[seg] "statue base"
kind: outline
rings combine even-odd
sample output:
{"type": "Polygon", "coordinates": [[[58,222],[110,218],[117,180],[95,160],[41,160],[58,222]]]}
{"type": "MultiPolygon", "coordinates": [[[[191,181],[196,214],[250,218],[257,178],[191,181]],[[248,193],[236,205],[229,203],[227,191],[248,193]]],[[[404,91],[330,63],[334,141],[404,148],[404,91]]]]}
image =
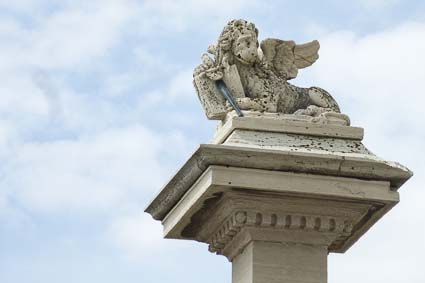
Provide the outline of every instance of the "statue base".
{"type": "Polygon", "coordinates": [[[399,201],[398,189],[412,174],[408,169],[398,164],[380,159],[362,145],[363,129],[341,125],[334,121],[327,123],[314,123],[294,115],[260,115],[256,113],[245,113],[244,117],[229,116],[219,128],[211,144],[201,145],[146,209],[155,219],[162,221],[165,238],[196,240],[208,244],[210,251],[226,257],[233,265],[232,282],[244,283],[305,282],[327,282],[327,252],[343,253],[348,249],[387,212],[399,201]]]}

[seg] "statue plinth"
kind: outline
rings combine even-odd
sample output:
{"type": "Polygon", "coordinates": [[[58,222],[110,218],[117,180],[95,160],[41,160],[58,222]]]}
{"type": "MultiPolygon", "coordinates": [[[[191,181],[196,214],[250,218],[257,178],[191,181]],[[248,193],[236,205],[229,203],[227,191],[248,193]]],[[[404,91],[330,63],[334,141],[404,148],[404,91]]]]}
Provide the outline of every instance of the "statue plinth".
{"type": "Polygon", "coordinates": [[[344,253],[375,223],[399,201],[398,189],[412,174],[408,169],[398,164],[381,159],[366,149],[362,143],[363,129],[344,125],[344,117],[326,117],[316,118],[300,115],[263,114],[256,112],[245,112],[242,118],[230,113],[220,126],[211,144],[201,145],[146,209],[155,219],[162,221],[165,238],[195,240],[208,244],[211,252],[226,256],[233,266],[233,282],[243,283],[306,282],[327,282],[327,254],[331,252],[344,253]]]}

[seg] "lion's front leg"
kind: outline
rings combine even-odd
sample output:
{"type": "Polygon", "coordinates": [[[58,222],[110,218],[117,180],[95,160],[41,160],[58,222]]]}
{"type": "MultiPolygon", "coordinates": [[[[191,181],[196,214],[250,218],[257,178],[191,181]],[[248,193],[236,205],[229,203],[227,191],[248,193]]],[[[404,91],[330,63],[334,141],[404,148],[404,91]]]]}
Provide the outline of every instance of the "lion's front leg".
{"type": "Polygon", "coordinates": [[[350,124],[350,120],[348,116],[344,114],[336,112],[335,111],[334,109],[321,107],[315,105],[311,105],[304,109],[300,109],[295,112],[294,115],[302,115],[309,116],[311,117],[311,121],[317,123],[326,124],[332,121],[339,124],[349,126],[350,124]]]}
{"type": "Polygon", "coordinates": [[[310,105],[305,109],[300,109],[294,112],[295,115],[304,115],[309,116],[316,117],[324,113],[329,112],[334,112],[333,109],[329,108],[320,107],[315,105],[310,105]]]}
{"type": "MultiPolygon", "coordinates": [[[[240,98],[235,98],[235,100],[241,110],[261,111],[262,111],[262,108],[260,104],[256,101],[248,97],[244,97],[240,98]]],[[[233,108],[229,102],[227,100],[226,102],[226,106],[228,110],[229,111],[233,110],[233,108]]]]}
{"type": "MultiPolygon", "coordinates": [[[[254,98],[252,99],[248,97],[245,97],[241,98],[237,98],[235,99],[239,106],[241,110],[246,110],[264,112],[277,112],[276,105],[277,104],[273,104],[271,99],[269,97],[263,98],[254,98]]],[[[226,106],[229,111],[233,109],[229,102],[226,102],[226,106]]]]}

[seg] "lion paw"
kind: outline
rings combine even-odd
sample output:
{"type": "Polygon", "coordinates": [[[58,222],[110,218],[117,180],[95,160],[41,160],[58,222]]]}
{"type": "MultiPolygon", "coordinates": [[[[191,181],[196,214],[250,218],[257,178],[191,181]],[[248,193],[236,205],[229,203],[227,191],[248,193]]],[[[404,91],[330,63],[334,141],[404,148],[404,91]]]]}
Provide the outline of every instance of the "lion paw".
{"type": "Polygon", "coordinates": [[[300,109],[293,113],[296,115],[304,115],[308,116],[317,117],[323,113],[330,112],[335,112],[330,108],[325,108],[314,105],[310,105],[305,109],[300,109]]]}
{"type": "Polygon", "coordinates": [[[294,112],[294,115],[302,115],[309,116],[311,117],[310,121],[314,123],[323,124],[327,124],[331,121],[334,123],[342,125],[349,126],[350,124],[350,120],[348,116],[344,114],[335,112],[333,109],[329,108],[325,108],[314,105],[310,105],[305,109],[301,109],[294,112]]]}

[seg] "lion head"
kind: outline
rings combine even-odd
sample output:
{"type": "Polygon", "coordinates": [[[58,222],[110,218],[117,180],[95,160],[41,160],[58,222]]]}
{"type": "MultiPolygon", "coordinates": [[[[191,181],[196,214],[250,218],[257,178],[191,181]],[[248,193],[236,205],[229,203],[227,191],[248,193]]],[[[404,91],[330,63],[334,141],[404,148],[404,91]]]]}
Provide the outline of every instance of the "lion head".
{"type": "Polygon", "coordinates": [[[252,64],[258,61],[259,58],[258,53],[258,30],[253,23],[250,23],[244,20],[231,20],[224,28],[218,40],[217,49],[218,58],[220,63],[224,60],[227,60],[231,63],[237,60],[244,64],[252,64]]]}

